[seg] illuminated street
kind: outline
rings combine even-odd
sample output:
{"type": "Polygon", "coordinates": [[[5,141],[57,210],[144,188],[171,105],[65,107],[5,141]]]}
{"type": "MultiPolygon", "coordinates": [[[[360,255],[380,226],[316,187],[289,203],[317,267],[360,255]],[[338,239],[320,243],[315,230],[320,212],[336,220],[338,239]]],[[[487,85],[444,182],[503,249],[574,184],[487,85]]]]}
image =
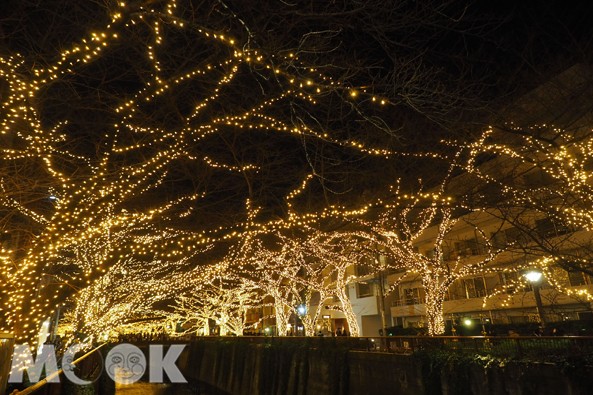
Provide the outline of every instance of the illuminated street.
{"type": "Polygon", "coordinates": [[[211,395],[490,394],[589,395],[593,381],[593,202],[593,6],[557,0],[503,2],[471,0],[75,0],[1,0],[0,5],[0,394],[56,393],[179,394],[204,391],[211,395]]]}

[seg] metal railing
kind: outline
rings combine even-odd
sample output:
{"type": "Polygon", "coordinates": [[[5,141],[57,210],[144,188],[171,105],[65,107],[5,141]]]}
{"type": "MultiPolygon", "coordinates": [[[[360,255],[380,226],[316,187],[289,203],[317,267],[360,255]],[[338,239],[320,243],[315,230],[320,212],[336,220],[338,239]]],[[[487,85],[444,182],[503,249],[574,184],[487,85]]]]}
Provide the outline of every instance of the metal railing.
{"type": "MultiPolygon", "coordinates": [[[[11,393],[11,395],[28,395],[33,393],[37,391],[43,387],[47,384],[51,382],[52,379],[59,376],[64,373],[62,368],[57,371],[50,374],[48,376],[32,385],[20,391],[16,390],[11,393]]],[[[69,364],[72,369],[83,360],[97,351],[107,343],[103,343],[89,351],[69,364]]]]}
{"type": "Polygon", "coordinates": [[[504,358],[527,358],[537,360],[550,360],[555,358],[572,356],[576,357],[593,356],[593,337],[552,337],[546,336],[538,337],[534,336],[508,337],[492,337],[476,336],[472,337],[458,336],[441,336],[437,337],[384,337],[385,351],[406,354],[410,354],[420,351],[443,351],[486,355],[504,358]]]}
{"type": "Polygon", "coordinates": [[[540,361],[550,360],[560,357],[576,357],[593,356],[593,337],[557,336],[522,336],[518,337],[498,336],[434,336],[399,336],[377,337],[335,337],[331,336],[319,337],[286,337],[260,336],[220,337],[212,336],[210,337],[200,337],[172,340],[172,342],[188,342],[196,341],[215,342],[219,341],[258,344],[297,346],[314,349],[332,348],[339,348],[355,351],[382,352],[409,355],[419,352],[442,351],[447,352],[486,355],[503,358],[527,358],[540,361]]]}
{"type": "Polygon", "coordinates": [[[402,298],[393,300],[391,304],[393,308],[394,307],[406,306],[413,305],[424,304],[423,299],[422,301],[420,297],[414,297],[410,298],[402,298]]]}

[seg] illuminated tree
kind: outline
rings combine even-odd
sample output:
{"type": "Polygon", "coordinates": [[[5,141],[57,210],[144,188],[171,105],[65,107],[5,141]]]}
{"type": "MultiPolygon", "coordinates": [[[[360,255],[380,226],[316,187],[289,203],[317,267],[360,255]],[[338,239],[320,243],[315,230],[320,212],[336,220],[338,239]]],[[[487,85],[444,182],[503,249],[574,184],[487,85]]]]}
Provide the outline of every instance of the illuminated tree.
{"type": "Polygon", "coordinates": [[[327,281],[327,266],[323,265],[323,261],[318,260],[314,257],[310,257],[306,265],[303,266],[304,270],[301,276],[295,279],[300,285],[300,300],[307,313],[300,315],[300,319],[303,325],[304,331],[306,336],[315,336],[317,324],[322,315],[324,304],[332,295],[332,284],[327,281]]]}
{"type": "Polygon", "coordinates": [[[129,258],[110,266],[102,276],[72,295],[68,303],[74,305],[70,310],[70,320],[71,332],[79,332],[96,339],[101,338],[102,335],[117,332],[118,328],[141,320],[145,322],[149,320],[162,321],[166,314],[161,311],[159,307],[163,300],[172,299],[179,294],[179,290],[186,289],[189,283],[196,292],[201,292],[211,278],[215,277],[217,272],[225,269],[221,266],[200,266],[187,271],[187,257],[177,261],[162,261],[156,260],[147,262],[129,258]]]}
{"type": "Polygon", "coordinates": [[[349,285],[357,278],[352,269],[359,259],[351,245],[356,241],[349,232],[330,231],[326,232],[312,230],[305,246],[310,255],[314,258],[316,264],[315,268],[322,276],[316,284],[320,296],[319,307],[315,312],[316,321],[318,319],[323,301],[332,296],[338,299],[340,305],[330,306],[344,312],[351,336],[359,336],[360,330],[347,290],[349,285]]]}
{"type": "MultiPolygon", "coordinates": [[[[61,51],[49,46],[38,52],[14,53],[0,58],[0,75],[3,81],[1,132],[2,166],[12,169],[2,174],[2,191],[10,191],[28,169],[31,194],[19,186],[19,196],[4,193],[0,201],[11,222],[3,224],[3,232],[13,232],[15,224],[25,224],[26,237],[19,239],[19,256],[2,253],[4,330],[15,330],[20,340],[33,337],[41,320],[51,314],[57,303],[102,277],[111,267],[130,255],[168,267],[219,238],[233,237],[253,226],[256,220],[234,207],[237,201],[256,193],[267,210],[279,205],[277,201],[265,202],[269,192],[289,192],[309,166],[305,154],[297,163],[301,170],[282,168],[281,189],[265,181],[279,172],[281,163],[272,161],[269,153],[281,156],[287,141],[326,143],[334,149],[383,156],[390,152],[368,147],[340,131],[320,126],[312,112],[316,103],[328,96],[338,99],[338,107],[351,100],[350,87],[305,67],[292,52],[268,53],[251,46],[253,38],[241,19],[231,14],[222,18],[236,25],[238,38],[223,34],[211,20],[200,24],[188,10],[173,1],[128,5],[122,1],[93,11],[97,18],[87,32],[72,26],[80,35],[62,34],[61,51]],[[256,141],[262,142],[257,153],[250,149],[256,141]],[[236,189],[229,195],[235,202],[228,205],[229,185],[236,189]],[[267,137],[269,150],[261,140],[267,137]]],[[[369,93],[368,97],[386,105],[387,100],[369,93]]],[[[81,11],[76,6],[67,12],[81,11]]]]}
{"type": "Polygon", "coordinates": [[[262,305],[261,294],[257,289],[249,288],[238,282],[213,279],[210,283],[186,296],[181,297],[177,299],[177,304],[174,308],[174,314],[178,316],[184,324],[191,325],[185,330],[205,335],[210,335],[209,321],[214,320],[220,328],[220,335],[231,333],[237,336],[242,336],[245,330],[251,328],[260,322],[246,323],[246,315],[248,310],[262,305]]]}
{"type": "Polygon", "coordinates": [[[592,195],[593,181],[592,163],[593,134],[586,128],[570,131],[550,126],[526,128],[511,125],[505,129],[489,129],[473,144],[467,147],[468,159],[465,169],[479,184],[488,185],[489,199],[483,196],[479,198],[490,213],[519,232],[514,241],[508,240],[507,248],[524,254],[531,265],[544,271],[551,285],[565,293],[576,295],[574,290],[570,290],[560,284],[561,275],[553,267],[560,268],[565,271],[579,271],[592,275],[593,240],[591,236],[593,229],[592,195]]]}
{"type": "Polygon", "coordinates": [[[429,334],[434,335],[442,334],[445,329],[443,313],[443,305],[448,290],[455,281],[476,274],[502,270],[490,264],[500,251],[492,246],[489,236],[480,224],[481,209],[468,206],[463,195],[453,198],[453,194],[463,192],[452,190],[446,193],[451,184],[449,176],[441,185],[430,192],[420,192],[410,195],[402,193],[396,188],[392,199],[381,200],[380,205],[376,210],[376,219],[359,221],[365,227],[356,234],[359,238],[368,240],[381,253],[390,258],[390,268],[400,271],[401,277],[414,275],[420,278],[426,295],[424,300],[429,334]],[[453,256],[451,245],[457,240],[454,231],[462,227],[475,238],[477,250],[475,256],[466,257],[462,255],[453,256]]]}
{"type": "Polygon", "coordinates": [[[176,305],[173,306],[173,312],[168,312],[168,314],[176,316],[186,329],[186,332],[190,333],[194,333],[198,335],[209,336],[212,332],[210,321],[215,321],[217,318],[217,306],[213,305],[195,297],[187,296],[182,296],[176,299],[176,305]]]}
{"type": "MultiPolygon", "coordinates": [[[[289,235],[278,232],[262,232],[256,236],[252,234],[236,245],[225,259],[234,270],[225,272],[225,278],[233,278],[237,285],[235,290],[259,290],[257,303],[252,302],[252,307],[263,306],[267,303],[262,301],[268,297],[273,308],[277,334],[283,336],[289,334],[292,316],[299,316],[304,328],[305,335],[310,336],[315,335],[315,328],[321,314],[324,301],[337,293],[346,304],[346,311],[351,311],[350,303],[342,284],[346,279],[334,281],[328,279],[337,277],[332,273],[342,266],[330,260],[339,256],[337,253],[331,256],[322,256],[318,244],[321,238],[310,236],[322,233],[309,226],[298,229],[291,229],[289,235]]],[[[212,311],[217,310],[213,306],[212,311]]]]}
{"type": "Polygon", "coordinates": [[[302,259],[301,251],[298,247],[298,242],[279,233],[264,234],[262,238],[254,239],[249,249],[244,249],[241,253],[244,258],[240,265],[241,275],[244,282],[260,289],[263,294],[272,298],[277,332],[278,336],[285,336],[289,333],[291,316],[296,313],[295,309],[300,302],[300,284],[297,280],[302,270],[302,259]]]}
{"type": "MultiPolygon", "coordinates": [[[[266,246],[262,243],[249,254],[252,264],[245,273],[265,293],[273,298],[277,330],[279,335],[287,335],[289,328],[291,315],[299,315],[306,335],[311,336],[315,334],[316,325],[323,310],[324,302],[333,297],[338,298],[339,304],[331,307],[341,311],[345,314],[352,335],[357,337],[360,331],[346,287],[356,279],[352,269],[360,258],[352,247],[352,239],[339,232],[321,231],[312,227],[298,230],[304,234],[288,236],[276,234],[273,248],[268,238],[266,246]],[[298,311],[299,307],[304,308],[304,312],[298,311]]],[[[367,208],[354,212],[340,211],[341,215],[358,215],[365,212],[367,208]]],[[[338,213],[332,214],[338,219],[338,213]]]]}
{"type": "Polygon", "coordinates": [[[352,267],[354,262],[346,255],[339,255],[331,254],[328,256],[324,254],[323,258],[332,258],[331,276],[336,279],[333,283],[333,295],[339,300],[341,309],[345,316],[347,321],[351,336],[359,336],[360,330],[356,317],[351,305],[350,297],[347,293],[347,286],[353,281],[355,276],[348,273],[348,268],[352,267]]]}
{"type": "MultiPolygon", "coordinates": [[[[218,275],[226,266],[194,258],[205,246],[264,232],[303,226],[336,213],[326,206],[339,206],[361,195],[360,184],[378,169],[387,169],[400,144],[396,131],[412,113],[439,125],[460,107],[475,109],[477,87],[466,78],[475,71],[461,67],[454,73],[415,50],[433,48],[432,57],[440,55],[442,31],[459,39],[480,34],[486,24],[465,20],[467,6],[455,2],[411,4],[394,1],[345,1],[299,5],[273,1],[262,2],[256,10],[247,2],[164,0],[74,2],[55,0],[40,3],[20,0],[3,3],[0,58],[0,205],[2,234],[18,233],[0,253],[3,319],[0,330],[15,331],[20,341],[33,338],[40,322],[52,313],[58,303],[79,292],[104,292],[114,284],[103,278],[114,266],[116,273],[132,262],[147,262],[161,268],[147,271],[153,281],[174,277],[170,269],[176,267],[176,280],[164,281],[166,287],[188,288],[193,283],[185,275],[199,265],[213,267],[203,275],[218,275]],[[305,188],[309,189],[300,201],[290,201],[305,188]]],[[[292,303],[289,290],[270,289],[285,306],[292,303]]],[[[146,278],[132,266],[134,284],[146,278]]]]}

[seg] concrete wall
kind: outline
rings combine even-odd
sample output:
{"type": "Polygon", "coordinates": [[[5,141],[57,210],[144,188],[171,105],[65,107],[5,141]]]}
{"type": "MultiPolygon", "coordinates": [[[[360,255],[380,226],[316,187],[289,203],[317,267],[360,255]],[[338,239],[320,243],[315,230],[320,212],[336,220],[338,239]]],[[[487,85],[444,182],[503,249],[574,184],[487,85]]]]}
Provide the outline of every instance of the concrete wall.
{"type": "Polygon", "coordinates": [[[344,360],[346,353],[335,350],[300,349],[290,345],[276,347],[263,344],[248,344],[241,342],[223,342],[207,341],[193,343],[188,346],[178,365],[187,379],[194,382],[201,382],[231,394],[243,395],[276,394],[280,395],[301,394],[340,394],[347,393],[344,387],[347,383],[345,372],[346,364],[344,360]]]}
{"type": "Polygon", "coordinates": [[[485,367],[478,364],[452,358],[446,363],[436,363],[428,358],[395,354],[351,351],[328,344],[318,348],[301,348],[294,344],[250,344],[240,341],[215,341],[209,340],[194,342],[188,346],[177,364],[189,381],[202,382],[225,393],[241,395],[292,394],[326,395],[335,394],[355,394],[430,395],[435,394],[524,395],[528,394],[549,395],[567,394],[576,395],[589,395],[593,386],[593,367],[586,367],[577,361],[569,368],[557,366],[553,364],[508,362],[503,366],[496,365],[485,367]]]}
{"type": "Polygon", "coordinates": [[[361,333],[358,335],[363,336],[378,336],[379,334],[378,330],[381,328],[381,318],[379,314],[377,295],[377,291],[373,286],[373,295],[365,297],[359,298],[356,291],[356,284],[348,284],[348,293],[352,306],[353,312],[355,313],[361,333]]]}

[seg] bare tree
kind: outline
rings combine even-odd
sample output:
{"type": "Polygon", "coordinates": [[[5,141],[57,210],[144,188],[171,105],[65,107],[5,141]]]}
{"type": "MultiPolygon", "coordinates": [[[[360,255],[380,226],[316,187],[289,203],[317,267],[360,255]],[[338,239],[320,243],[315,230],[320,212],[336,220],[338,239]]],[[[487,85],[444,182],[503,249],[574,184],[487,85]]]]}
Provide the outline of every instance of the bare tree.
{"type": "MultiPolygon", "coordinates": [[[[250,329],[261,322],[246,323],[248,310],[260,307],[263,303],[260,290],[236,281],[225,281],[221,279],[211,279],[208,285],[176,299],[177,303],[174,307],[173,314],[177,316],[186,327],[184,330],[204,335],[210,335],[210,320],[215,321],[219,328],[219,335],[225,335],[230,333],[236,336],[242,336],[245,330],[250,329]]],[[[162,312],[166,315],[171,313],[162,312]]]]}
{"type": "Polygon", "coordinates": [[[592,275],[591,257],[593,245],[591,215],[593,204],[591,200],[591,160],[590,156],[592,136],[589,129],[581,128],[571,131],[550,126],[527,128],[517,126],[504,130],[487,130],[475,144],[470,146],[466,170],[480,183],[489,185],[490,199],[484,202],[491,213],[514,229],[517,236],[514,241],[508,240],[509,247],[525,255],[535,262],[541,261],[569,272],[577,271],[592,275]],[[490,158],[481,164],[479,158],[490,158]]]}
{"type": "MultiPolygon", "coordinates": [[[[99,286],[106,272],[133,257],[139,261],[159,263],[164,271],[178,263],[181,274],[209,264],[192,258],[207,245],[274,228],[288,228],[305,224],[329,205],[351,201],[360,196],[362,186],[377,169],[388,169],[403,144],[400,135],[402,119],[418,115],[433,125],[458,117],[457,108],[480,109],[479,92],[485,87],[481,80],[471,82],[472,70],[434,61],[443,33],[461,43],[466,37],[480,37],[490,25],[466,17],[468,8],[463,2],[340,1],[299,4],[266,0],[256,11],[248,2],[165,0],[75,2],[53,0],[45,2],[9,1],[2,3],[0,63],[0,166],[0,204],[3,238],[16,234],[0,255],[2,266],[2,330],[16,331],[19,341],[33,338],[41,321],[54,311],[56,304],[88,286],[99,286]]],[[[155,280],[171,275],[154,271],[155,280]]],[[[212,273],[225,265],[212,264],[212,273]]],[[[192,283],[179,280],[179,288],[192,283]]]]}

